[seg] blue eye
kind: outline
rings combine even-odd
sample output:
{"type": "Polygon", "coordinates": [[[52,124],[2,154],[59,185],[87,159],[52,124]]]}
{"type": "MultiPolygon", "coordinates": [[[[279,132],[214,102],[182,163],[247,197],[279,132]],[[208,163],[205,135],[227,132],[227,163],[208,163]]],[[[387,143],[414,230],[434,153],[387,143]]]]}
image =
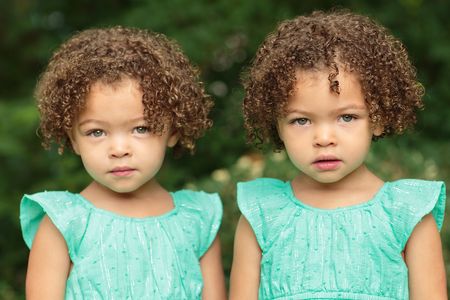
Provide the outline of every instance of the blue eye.
{"type": "Polygon", "coordinates": [[[135,128],[134,127],[135,132],[137,132],[139,134],[144,134],[149,132],[149,128],[145,126],[139,126],[135,128]]]}
{"type": "Polygon", "coordinates": [[[357,119],[354,116],[350,115],[343,115],[339,118],[343,121],[348,123],[349,122],[354,121],[352,120],[357,119]]]}
{"type": "Polygon", "coordinates": [[[100,137],[104,135],[104,131],[99,129],[93,129],[95,130],[91,130],[86,134],[89,136],[96,137],[100,137]]]}
{"type": "Polygon", "coordinates": [[[303,126],[308,124],[309,122],[310,124],[310,120],[306,118],[297,118],[293,120],[292,123],[298,125],[303,126]]]}

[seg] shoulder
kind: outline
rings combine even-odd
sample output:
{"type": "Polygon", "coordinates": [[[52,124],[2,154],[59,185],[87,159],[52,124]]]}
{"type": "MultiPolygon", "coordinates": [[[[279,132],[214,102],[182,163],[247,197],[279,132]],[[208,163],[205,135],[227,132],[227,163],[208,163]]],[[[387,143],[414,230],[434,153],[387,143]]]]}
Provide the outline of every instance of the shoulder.
{"type": "Polygon", "coordinates": [[[185,189],[171,193],[174,199],[175,205],[181,209],[187,211],[195,212],[200,213],[206,211],[214,211],[221,214],[223,209],[222,204],[220,197],[217,193],[209,193],[202,191],[194,191],[185,189]]]}
{"type": "Polygon", "coordinates": [[[283,206],[290,203],[285,201],[288,197],[290,189],[290,183],[271,178],[259,178],[254,180],[245,182],[239,182],[237,185],[237,201],[240,209],[244,215],[247,210],[251,210],[258,206],[263,210],[270,210],[277,207],[283,206]]]}
{"type": "Polygon", "coordinates": [[[237,187],[238,185],[238,190],[260,190],[262,187],[264,190],[271,189],[276,189],[278,188],[286,185],[286,182],[273,178],[258,178],[256,179],[244,182],[238,182],[237,187]]]}
{"type": "MultiPolygon", "coordinates": [[[[237,185],[237,198],[239,207],[246,206],[250,202],[259,202],[263,198],[276,198],[281,194],[285,193],[288,187],[289,183],[277,179],[269,178],[260,178],[245,182],[239,182],[237,185]]],[[[263,202],[267,202],[267,200],[263,202]]]]}
{"type": "Polygon", "coordinates": [[[242,214],[250,225],[260,246],[263,251],[269,247],[272,242],[286,225],[287,221],[298,208],[290,198],[292,193],[290,183],[276,179],[268,178],[260,178],[252,181],[238,183],[237,188],[237,200],[238,206],[242,214]]]}
{"type": "Polygon", "coordinates": [[[190,228],[187,231],[187,235],[192,238],[193,244],[198,243],[197,252],[198,258],[202,257],[207,251],[212,244],[217,234],[221,224],[223,212],[222,204],[219,195],[216,193],[208,193],[201,191],[181,190],[171,194],[173,195],[175,204],[178,210],[178,216],[177,223],[186,228],[190,228]]]}
{"type": "Polygon", "coordinates": [[[82,230],[87,222],[89,210],[79,195],[65,191],[48,191],[31,194],[27,194],[22,197],[20,208],[20,223],[25,241],[28,247],[30,247],[38,229],[40,224],[46,215],[57,229],[58,229],[65,239],[69,247],[74,240],[74,235],[77,231],[82,230]]]}
{"type": "Polygon", "coordinates": [[[77,194],[66,191],[42,191],[44,192],[39,192],[32,194],[25,194],[22,199],[22,201],[25,200],[29,200],[38,202],[55,201],[59,202],[60,201],[65,201],[76,198],[77,194]]]}
{"type": "Polygon", "coordinates": [[[388,190],[388,199],[397,207],[402,209],[405,215],[408,215],[413,218],[421,218],[426,214],[432,213],[435,219],[439,229],[441,229],[443,222],[445,208],[446,194],[445,183],[442,181],[434,181],[414,179],[401,179],[390,183],[388,190]]]}
{"type": "Polygon", "coordinates": [[[25,216],[29,214],[38,213],[42,212],[45,213],[70,213],[75,211],[73,210],[85,209],[85,205],[78,195],[67,191],[46,191],[33,194],[25,194],[22,198],[20,208],[21,212],[21,216],[25,216]]]}
{"type": "Polygon", "coordinates": [[[435,197],[444,192],[445,195],[445,185],[443,181],[436,181],[416,179],[401,179],[394,181],[390,182],[390,191],[394,194],[398,194],[404,196],[411,197],[415,197],[416,195],[423,196],[430,196],[435,197]]]}
{"type": "Polygon", "coordinates": [[[432,214],[439,230],[442,228],[444,218],[446,197],[445,184],[441,181],[434,181],[414,179],[402,179],[393,182],[389,182],[386,190],[383,205],[386,211],[401,234],[401,240],[404,245],[415,227],[427,214],[432,214]]]}

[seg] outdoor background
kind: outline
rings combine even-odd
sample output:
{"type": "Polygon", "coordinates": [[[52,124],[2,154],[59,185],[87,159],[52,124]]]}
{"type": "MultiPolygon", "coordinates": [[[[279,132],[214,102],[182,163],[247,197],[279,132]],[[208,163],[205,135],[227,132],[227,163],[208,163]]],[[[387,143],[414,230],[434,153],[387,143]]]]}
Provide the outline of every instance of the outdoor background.
{"type": "MultiPolygon", "coordinates": [[[[42,149],[37,133],[38,117],[32,96],[34,85],[54,49],[75,32],[86,28],[121,24],[149,29],[163,33],[179,42],[187,55],[202,70],[202,77],[209,92],[215,98],[215,107],[212,113],[214,126],[199,143],[196,155],[173,160],[170,152],[159,177],[164,186],[171,190],[185,187],[220,192],[225,209],[221,234],[225,272],[228,279],[232,257],[233,234],[239,214],[235,204],[235,182],[262,176],[270,176],[289,180],[296,173],[284,153],[258,152],[245,143],[240,107],[243,94],[239,81],[240,73],[248,63],[266,34],[274,29],[279,21],[312,11],[339,6],[373,17],[387,27],[404,42],[418,71],[419,77],[426,88],[425,110],[420,113],[416,130],[401,137],[389,138],[376,142],[368,159],[368,165],[385,180],[405,178],[440,179],[450,185],[450,83],[450,2],[443,0],[426,1],[418,0],[337,1],[263,0],[160,0],[78,0],[74,1],[52,0],[41,1],[23,0],[0,0],[0,299],[23,299],[28,251],[21,237],[18,214],[21,195],[45,190],[59,190],[80,191],[89,181],[77,157],[69,152],[59,157],[55,149],[49,152],[42,149]]],[[[450,275],[450,212],[447,208],[447,216],[442,235],[447,271],[450,275]]]]}

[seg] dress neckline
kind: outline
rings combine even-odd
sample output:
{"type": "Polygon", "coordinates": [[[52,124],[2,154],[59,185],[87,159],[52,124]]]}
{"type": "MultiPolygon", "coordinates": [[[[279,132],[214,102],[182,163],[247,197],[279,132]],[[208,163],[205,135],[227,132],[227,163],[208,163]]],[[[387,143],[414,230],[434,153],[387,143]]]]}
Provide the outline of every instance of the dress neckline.
{"type": "Polygon", "coordinates": [[[297,198],[294,193],[291,181],[285,181],[285,190],[288,197],[290,201],[299,206],[305,209],[319,213],[325,213],[329,214],[358,209],[360,209],[371,206],[377,203],[384,194],[387,188],[391,184],[387,180],[372,197],[366,201],[357,204],[339,207],[331,209],[327,209],[315,207],[304,203],[301,199],[297,198]]]}
{"type": "Polygon", "coordinates": [[[151,222],[168,218],[177,213],[179,209],[179,204],[177,194],[179,192],[169,192],[170,196],[171,196],[174,207],[170,210],[162,214],[153,216],[135,217],[123,215],[112,211],[97,207],[91,202],[79,193],[74,194],[81,202],[84,206],[91,210],[104,215],[107,215],[113,218],[131,222],[151,222]]]}

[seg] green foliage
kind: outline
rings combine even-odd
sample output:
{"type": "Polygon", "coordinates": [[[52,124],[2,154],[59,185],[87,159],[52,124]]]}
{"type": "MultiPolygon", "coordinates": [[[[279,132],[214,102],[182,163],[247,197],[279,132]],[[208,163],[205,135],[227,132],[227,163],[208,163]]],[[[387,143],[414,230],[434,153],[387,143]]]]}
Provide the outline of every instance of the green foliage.
{"type": "MultiPolygon", "coordinates": [[[[119,24],[146,28],[163,33],[177,40],[194,63],[200,68],[205,85],[216,101],[212,115],[214,126],[199,143],[196,155],[174,160],[170,155],[158,177],[171,190],[186,187],[220,192],[225,210],[221,233],[225,270],[229,275],[234,230],[239,214],[235,204],[235,182],[263,175],[289,180],[296,172],[283,153],[255,154],[245,142],[240,109],[243,92],[239,82],[240,75],[267,33],[273,30],[279,21],[317,9],[328,9],[336,5],[336,1],[299,1],[171,0],[164,1],[134,0],[60,1],[0,0],[0,208],[0,299],[22,299],[27,252],[21,237],[18,217],[19,203],[22,194],[46,190],[65,190],[78,191],[90,181],[76,156],[69,152],[59,156],[54,149],[49,152],[43,150],[37,135],[38,117],[32,97],[34,84],[54,49],[76,31],[91,27],[119,24]]],[[[445,180],[450,185],[450,162],[447,157],[450,152],[450,123],[445,119],[450,112],[450,89],[445,76],[450,73],[450,21],[447,15],[450,5],[447,1],[397,0],[366,1],[347,0],[339,1],[339,5],[370,16],[386,26],[405,43],[427,92],[425,99],[426,109],[420,113],[416,134],[376,142],[368,159],[369,167],[386,180],[408,177],[445,180]]],[[[450,274],[450,223],[447,217],[442,234],[448,274],[450,274]]]]}

